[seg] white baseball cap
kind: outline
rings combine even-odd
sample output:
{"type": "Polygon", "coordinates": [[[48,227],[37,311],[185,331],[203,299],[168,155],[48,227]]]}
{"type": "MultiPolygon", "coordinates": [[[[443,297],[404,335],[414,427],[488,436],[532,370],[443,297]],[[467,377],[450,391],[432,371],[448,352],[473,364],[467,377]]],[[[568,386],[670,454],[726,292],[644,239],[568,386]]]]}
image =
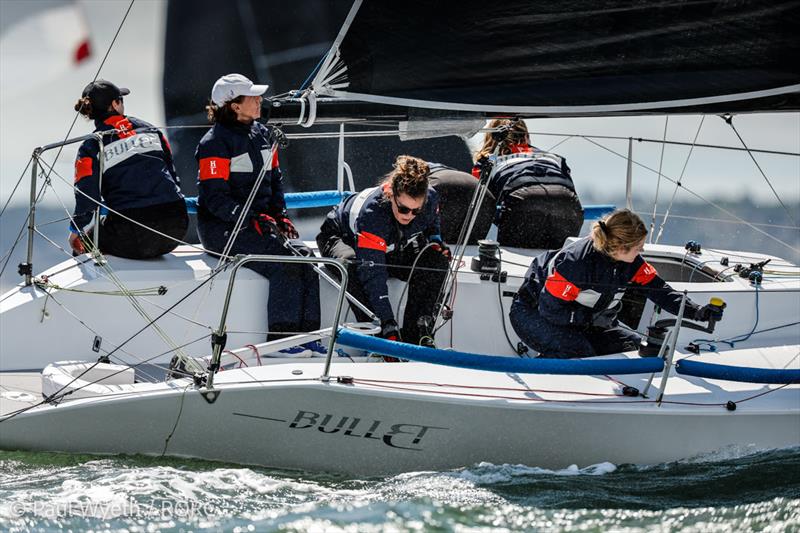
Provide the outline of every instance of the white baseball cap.
{"type": "Polygon", "coordinates": [[[212,102],[218,106],[221,107],[238,96],[259,96],[265,93],[269,85],[256,85],[250,79],[240,74],[233,73],[220,77],[215,83],[212,89],[211,98],[212,102]]]}

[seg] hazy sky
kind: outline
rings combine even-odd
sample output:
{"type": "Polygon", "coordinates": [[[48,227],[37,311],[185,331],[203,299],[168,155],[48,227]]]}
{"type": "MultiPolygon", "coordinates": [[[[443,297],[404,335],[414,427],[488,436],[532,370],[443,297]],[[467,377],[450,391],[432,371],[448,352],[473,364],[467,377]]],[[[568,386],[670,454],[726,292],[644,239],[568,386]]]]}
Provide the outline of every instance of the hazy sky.
{"type": "MultiPolygon", "coordinates": [[[[0,40],[0,198],[4,204],[35,146],[63,140],[75,115],[72,108],[86,83],[93,78],[128,5],[128,0],[83,0],[78,2],[83,9],[89,28],[94,52],[92,59],[81,66],[56,75],[40,71],[42,60],[30,55],[38,50],[39,35],[31,34],[29,43],[15,44],[0,40]]],[[[164,124],[161,91],[161,84],[165,2],[158,0],[137,0],[100,75],[132,90],[126,100],[127,112],[159,125],[164,124]]],[[[666,147],[662,172],[675,179],[684,172],[683,183],[689,188],[709,198],[748,196],[762,202],[774,202],[774,196],[746,153],[696,149],[687,163],[688,147],[666,147]]],[[[579,193],[590,194],[598,201],[620,197],[624,192],[627,161],[583,139],[571,137],[554,150],[565,156],[571,166],[579,193]]],[[[663,138],[664,116],[611,119],[547,119],[529,121],[531,131],[542,132],[663,138]]],[[[733,121],[750,147],[800,152],[800,113],[784,114],[740,115],[733,121]]],[[[757,155],[758,163],[785,201],[800,201],[800,157],[757,155]]],[[[718,117],[708,116],[696,141],[703,143],[738,146],[739,142],[732,130],[718,117]]],[[[669,119],[668,139],[691,142],[696,135],[701,116],[682,116],[669,119]]],[[[635,143],[634,158],[640,163],[658,169],[661,153],[660,145],[635,143]]],[[[634,166],[634,191],[652,198],[657,182],[656,174],[634,166]]],[[[55,168],[70,182],[77,145],[65,149],[55,168]]],[[[30,1],[1,0],[0,18],[30,1]]],[[[565,137],[534,136],[534,143],[541,148],[553,147],[565,137]]],[[[596,140],[616,152],[627,153],[627,141],[596,140]]],[[[69,207],[73,204],[70,187],[56,179],[57,190],[69,207]]],[[[89,133],[92,129],[91,124],[79,118],[71,136],[89,133]]],[[[15,201],[27,202],[28,176],[24,180],[24,194],[15,196],[15,201]]],[[[662,183],[661,198],[671,195],[674,185],[662,183]]],[[[47,203],[58,204],[54,195],[48,195],[47,203]]],[[[331,168],[331,184],[335,183],[335,170],[331,168]]],[[[678,199],[690,198],[684,192],[678,199]]]]}

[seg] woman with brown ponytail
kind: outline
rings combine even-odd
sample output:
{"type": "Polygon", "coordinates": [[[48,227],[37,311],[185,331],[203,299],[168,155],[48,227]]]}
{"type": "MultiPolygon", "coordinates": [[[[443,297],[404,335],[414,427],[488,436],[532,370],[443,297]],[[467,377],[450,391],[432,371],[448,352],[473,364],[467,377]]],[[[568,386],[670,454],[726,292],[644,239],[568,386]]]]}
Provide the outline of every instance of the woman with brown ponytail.
{"type": "MultiPolygon", "coordinates": [[[[594,224],[589,236],[571,243],[560,250],[547,252],[534,259],[509,311],[512,326],[524,343],[540,352],[540,357],[560,358],[589,357],[638,349],[640,341],[638,336],[619,327],[616,317],[622,297],[629,286],[641,288],[652,301],[673,315],[678,313],[682,294],[673,290],[641,256],[647,231],[641,217],[628,210],[618,210],[594,224]]],[[[699,321],[722,318],[722,309],[708,305],[701,307],[687,299],[684,317],[699,321]]]]}
{"type": "Polygon", "coordinates": [[[69,242],[74,254],[83,253],[94,235],[87,226],[91,223],[98,203],[102,202],[109,210],[100,227],[98,248],[103,253],[134,259],[152,258],[171,252],[184,237],[188,226],[188,216],[184,200],[179,190],[179,181],[168,142],[161,132],[150,124],[137,118],[125,115],[124,98],[130,91],[105,80],[99,79],[87,84],[74,109],[95,123],[95,132],[103,135],[103,154],[102,177],[100,173],[100,145],[95,138],[85,140],[79,149],[75,165],[75,210],[70,226],[69,242]]]}
{"type": "MultiPolygon", "coordinates": [[[[344,200],[329,212],[316,239],[322,256],[337,258],[347,263],[349,275],[349,292],[373,311],[380,318],[383,338],[418,344],[431,334],[432,317],[438,293],[443,282],[451,252],[441,240],[438,195],[429,185],[429,166],[425,161],[411,156],[403,155],[396,158],[393,169],[378,186],[367,189],[344,200]],[[387,277],[399,278],[409,282],[408,295],[402,329],[399,329],[388,295],[387,277]],[[412,273],[410,268],[413,264],[420,270],[412,273]]],[[[358,320],[367,321],[366,315],[353,307],[358,320]]]]}
{"type": "Polygon", "coordinates": [[[488,159],[495,152],[499,156],[495,162],[488,188],[497,200],[497,211],[495,221],[498,228],[498,242],[505,246],[548,249],[561,248],[567,237],[577,235],[583,223],[583,210],[575,190],[569,167],[561,156],[536,149],[529,144],[529,133],[523,120],[495,119],[490,122],[489,128],[510,127],[504,139],[496,140],[492,132],[486,133],[482,147],[475,155],[475,164],[471,172],[478,179],[488,159]]]}

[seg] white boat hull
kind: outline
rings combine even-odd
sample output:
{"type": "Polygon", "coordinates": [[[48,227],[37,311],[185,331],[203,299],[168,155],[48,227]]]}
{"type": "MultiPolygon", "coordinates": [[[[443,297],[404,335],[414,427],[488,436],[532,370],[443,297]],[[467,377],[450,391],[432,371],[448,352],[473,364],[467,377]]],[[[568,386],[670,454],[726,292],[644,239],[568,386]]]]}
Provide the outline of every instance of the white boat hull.
{"type": "MultiPolygon", "coordinates": [[[[778,386],[714,382],[682,377],[671,377],[667,401],[706,404],[701,406],[667,402],[658,407],[651,399],[620,397],[619,384],[603,376],[520,376],[440,367],[419,363],[335,363],[331,375],[354,377],[353,384],[320,381],[321,363],[283,364],[220,373],[216,383],[219,397],[211,404],[187,381],[136,385],[127,393],[69,401],[57,406],[42,406],[5,421],[0,426],[0,448],[108,454],[136,454],[182,456],[281,468],[336,472],[357,476],[457,468],[481,462],[523,464],[554,468],[603,462],[656,464],[732,447],[747,450],[800,446],[800,385],[792,385],[738,405],[734,412],[724,408],[725,400],[737,401],[778,386]]],[[[648,376],[626,376],[619,379],[642,388],[648,376]]]]}

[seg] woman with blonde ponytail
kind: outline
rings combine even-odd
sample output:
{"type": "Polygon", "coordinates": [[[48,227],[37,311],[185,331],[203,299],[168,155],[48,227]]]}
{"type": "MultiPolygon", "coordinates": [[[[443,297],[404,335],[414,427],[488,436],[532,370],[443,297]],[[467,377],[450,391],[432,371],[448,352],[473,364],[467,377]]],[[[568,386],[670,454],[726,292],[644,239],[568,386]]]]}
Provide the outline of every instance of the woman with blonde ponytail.
{"type": "MultiPolygon", "coordinates": [[[[647,231],[641,217],[626,209],[615,212],[594,223],[589,236],[574,242],[559,250],[547,252],[534,259],[509,311],[512,326],[523,342],[540,353],[540,357],[562,358],[589,357],[639,349],[640,338],[635,334],[618,326],[617,316],[625,290],[631,286],[644,290],[648,298],[668,312],[677,314],[683,294],[673,290],[641,256],[647,231]]],[[[684,317],[699,321],[722,318],[722,309],[708,305],[701,307],[687,299],[684,317]]]]}
{"type": "MultiPolygon", "coordinates": [[[[378,186],[367,189],[345,199],[328,214],[317,237],[317,242],[322,255],[339,259],[347,263],[349,274],[349,292],[379,316],[382,326],[381,337],[415,344],[432,342],[431,331],[434,306],[450,260],[450,251],[440,236],[439,196],[429,183],[430,166],[424,161],[406,154],[397,157],[392,171],[384,177],[378,186]],[[387,281],[389,277],[399,278],[409,282],[407,301],[401,330],[396,321],[388,295],[387,281]]],[[[354,312],[360,321],[368,320],[365,314],[353,307],[354,312]]]]}

